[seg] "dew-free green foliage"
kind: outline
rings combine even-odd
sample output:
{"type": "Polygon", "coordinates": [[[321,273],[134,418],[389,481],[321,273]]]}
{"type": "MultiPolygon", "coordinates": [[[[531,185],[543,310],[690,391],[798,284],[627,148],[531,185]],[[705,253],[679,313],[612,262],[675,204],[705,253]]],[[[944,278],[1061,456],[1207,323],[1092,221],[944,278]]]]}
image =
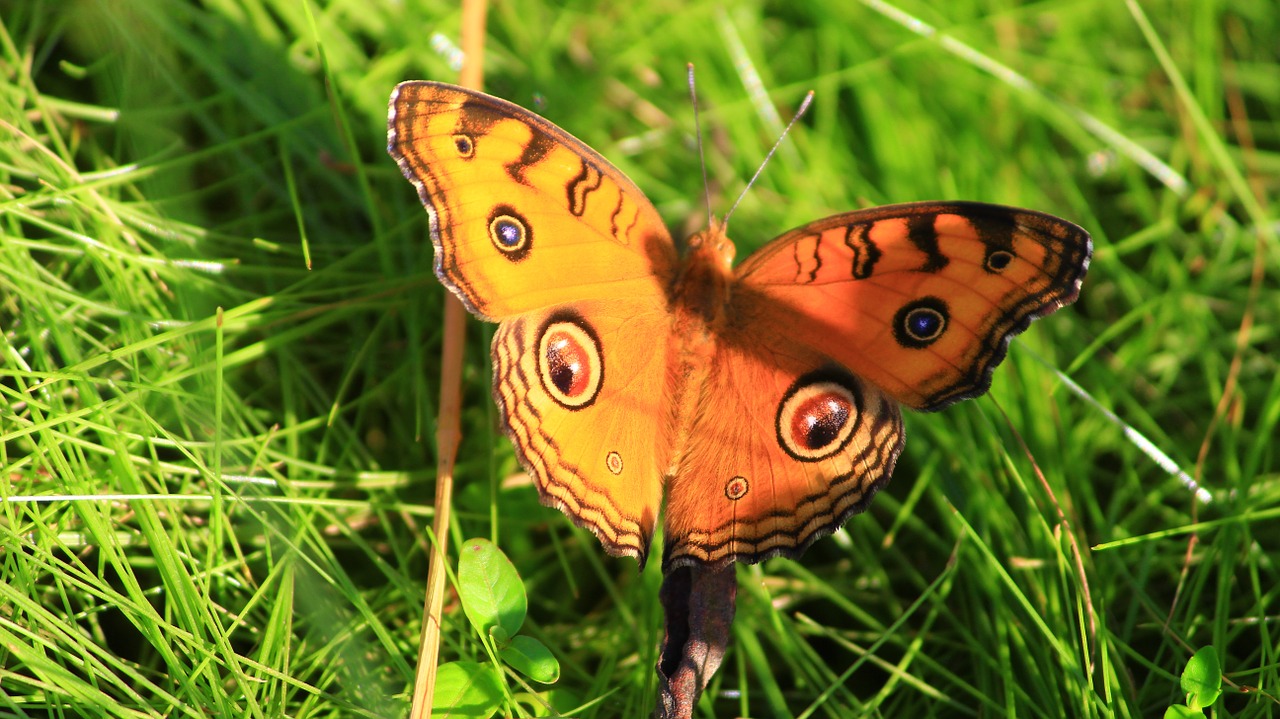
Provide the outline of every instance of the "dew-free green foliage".
{"type": "Polygon", "coordinates": [[[493,716],[502,705],[503,692],[498,673],[491,666],[471,661],[460,660],[441,665],[438,669],[436,685],[432,705],[432,716],[452,718],[485,718],[493,716]]]}
{"type": "MultiPolygon", "coordinates": [[[[1254,718],[1280,715],[1280,555],[1280,282],[1275,198],[1280,186],[1280,18],[1274,0],[801,0],[792,2],[507,0],[490,5],[486,61],[488,90],[539,111],[613,160],[649,195],[680,237],[707,222],[684,66],[695,63],[712,207],[723,214],[808,89],[816,99],[732,217],[740,257],[787,228],[842,210],[918,199],[967,199],[1025,206],[1067,217],[1093,232],[1097,248],[1079,303],[1035,325],[1014,343],[989,395],[933,415],[909,414],[907,444],[893,481],[868,511],[799,560],[742,568],[733,642],[698,711],[702,717],[1150,717],[1186,699],[1178,678],[1197,646],[1214,646],[1225,673],[1213,715],[1254,718]]],[[[387,95],[400,79],[450,79],[461,11],[452,0],[0,0],[0,716],[402,717],[409,702],[430,539],[442,289],[433,277],[425,211],[384,150],[387,95]]],[[[497,664],[459,601],[446,602],[441,660],[487,667],[515,713],[638,718],[652,711],[660,627],[658,566],[604,557],[596,541],[538,502],[496,427],[486,356],[491,326],[470,325],[450,566],[466,537],[487,536],[510,557],[528,594],[527,616],[497,664]],[[519,636],[539,640],[561,666],[555,685],[521,684],[519,636]]]]}
{"type": "Polygon", "coordinates": [[[1216,650],[1211,646],[1205,646],[1196,652],[1187,663],[1181,677],[1180,685],[1186,696],[1184,705],[1171,705],[1165,713],[1165,719],[1181,719],[1204,716],[1203,710],[1209,708],[1221,696],[1222,682],[1222,670],[1216,650]]]}
{"type": "Polygon", "coordinates": [[[527,598],[516,569],[502,552],[489,541],[481,539],[471,539],[459,549],[458,592],[465,612],[470,622],[482,635],[490,637],[499,645],[504,645],[517,634],[526,616],[527,598]]]}
{"type": "Polygon", "coordinates": [[[488,719],[507,701],[508,694],[503,690],[501,663],[537,682],[550,685],[558,680],[560,672],[558,663],[545,644],[530,636],[518,634],[526,617],[527,597],[519,575],[509,559],[493,543],[483,539],[471,539],[461,546],[456,588],[466,617],[481,638],[491,659],[501,659],[488,666],[464,660],[443,665],[433,702],[433,713],[450,716],[488,719]]]}

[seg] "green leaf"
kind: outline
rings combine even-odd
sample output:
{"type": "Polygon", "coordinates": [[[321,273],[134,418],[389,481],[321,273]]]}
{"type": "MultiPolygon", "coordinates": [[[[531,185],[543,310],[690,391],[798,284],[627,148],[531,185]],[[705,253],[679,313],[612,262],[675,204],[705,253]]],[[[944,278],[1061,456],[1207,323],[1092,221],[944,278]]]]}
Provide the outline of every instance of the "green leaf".
{"type": "Polygon", "coordinates": [[[461,548],[458,574],[460,595],[465,613],[471,623],[484,635],[490,635],[491,628],[498,627],[509,637],[515,635],[521,626],[527,610],[527,598],[519,576],[511,562],[494,544],[484,539],[467,540],[461,548]]]}
{"type": "Polygon", "coordinates": [[[558,662],[547,647],[535,638],[520,635],[513,638],[508,646],[502,649],[500,655],[502,660],[518,671],[539,683],[548,684],[558,681],[560,674],[558,662]]]}
{"type": "Polygon", "coordinates": [[[496,713],[503,701],[503,693],[497,676],[492,667],[468,661],[457,661],[441,665],[438,669],[434,695],[432,699],[432,717],[453,717],[473,719],[486,719],[496,713]]]}
{"type": "Polygon", "coordinates": [[[1193,710],[1185,705],[1172,705],[1166,709],[1163,719],[1204,719],[1203,712],[1193,710]]]}
{"type": "Polygon", "coordinates": [[[1196,652],[1194,656],[1189,660],[1181,678],[1181,688],[1187,695],[1187,705],[1193,710],[1197,711],[1212,705],[1221,693],[1222,674],[1220,661],[1213,646],[1205,646],[1196,652]]]}

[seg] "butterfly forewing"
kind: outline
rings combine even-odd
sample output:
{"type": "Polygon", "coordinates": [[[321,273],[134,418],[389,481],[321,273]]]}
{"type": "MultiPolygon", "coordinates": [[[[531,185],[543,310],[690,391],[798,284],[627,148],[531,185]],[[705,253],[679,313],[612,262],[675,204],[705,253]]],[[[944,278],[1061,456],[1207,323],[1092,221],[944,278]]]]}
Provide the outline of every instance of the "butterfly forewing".
{"type": "Polygon", "coordinates": [[[826,218],[787,233],[752,255],[736,272],[742,286],[735,297],[736,310],[766,324],[786,326],[791,339],[815,349],[885,390],[900,402],[917,409],[934,410],[987,391],[994,368],[1004,358],[1009,340],[1036,319],[1076,300],[1092,248],[1088,234],[1075,225],[1049,215],[1000,206],[958,202],[893,205],[826,218]]]}
{"type": "Polygon", "coordinates": [[[595,152],[544,119],[504,100],[438,82],[405,82],[392,95],[389,113],[388,150],[417,189],[431,215],[437,274],[473,313],[487,319],[499,319],[570,301],[662,295],[674,272],[676,255],[669,235],[654,207],[624,175],[595,152]]]}

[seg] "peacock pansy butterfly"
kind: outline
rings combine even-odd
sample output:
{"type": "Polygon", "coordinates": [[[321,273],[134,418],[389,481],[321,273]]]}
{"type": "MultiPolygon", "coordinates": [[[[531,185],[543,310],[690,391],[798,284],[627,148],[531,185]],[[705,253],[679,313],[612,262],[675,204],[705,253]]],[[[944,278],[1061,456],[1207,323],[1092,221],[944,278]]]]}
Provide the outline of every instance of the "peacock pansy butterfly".
{"type": "Polygon", "coordinates": [[[543,118],[506,101],[456,86],[420,81],[400,83],[390,98],[388,150],[428,208],[437,276],[478,318],[499,322],[493,341],[493,392],[506,431],[545,502],[593,532],[610,553],[645,560],[661,510],[665,542],[663,568],[759,561],[777,555],[793,557],[864,509],[888,480],[905,441],[899,405],[930,412],[985,392],[1011,338],[1036,319],[1076,300],[1090,259],[1091,238],[1077,225],[1040,212],[972,202],[927,202],[884,206],[827,217],[785,233],[733,268],[734,246],[717,223],[690,238],[682,259],[657,211],[636,186],[598,153],[543,118]]]}

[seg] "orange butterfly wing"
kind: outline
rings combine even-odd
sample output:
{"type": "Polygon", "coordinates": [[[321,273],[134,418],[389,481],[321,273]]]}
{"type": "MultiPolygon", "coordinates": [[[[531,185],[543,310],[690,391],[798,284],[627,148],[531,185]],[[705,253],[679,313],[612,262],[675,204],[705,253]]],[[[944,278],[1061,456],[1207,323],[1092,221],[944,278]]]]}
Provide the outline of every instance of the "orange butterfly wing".
{"type": "Polygon", "coordinates": [[[836,530],[853,514],[863,511],[889,478],[905,440],[898,405],[873,385],[840,368],[819,352],[791,342],[784,327],[748,322],[727,327],[732,336],[723,337],[695,402],[698,409],[668,488],[664,529],[664,571],[685,564],[721,565],[731,561],[754,563],[776,555],[797,556],[816,540],[836,530]]]}
{"type": "Polygon", "coordinates": [[[760,322],[788,327],[788,335],[796,342],[815,348],[912,408],[930,411],[985,392],[1011,338],[1025,329],[1031,321],[1076,300],[1092,250],[1088,233],[1071,223],[1039,212],[971,202],[927,202],[886,206],[829,217],[784,234],[749,257],[735,274],[746,290],[740,294],[742,308],[760,322]]]}
{"type": "Polygon", "coordinates": [[[440,83],[417,81],[399,84],[390,99],[388,149],[419,194],[430,215],[437,275],[472,312],[485,319],[499,319],[569,301],[664,294],[674,273],[677,254],[657,210],[631,182],[595,151],[539,116],[498,98],[440,83]]]}
{"type": "Polygon", "coordinates": [[[644,565],[662,501],[662,478],[671,443],[666,435],[667,357],[670,319],[663,301],[653,299],[576,302],[532,313],[501,323],[493,339],[494,393],[506,432],[517,448],[521,461],[537,482],[543,501],[592,531],[611,554],[634,556],[644,565]]]}
{"type": "Polygon", "coordinates": [[[784,234],[749,257],[735,272],[717,351],[697,400],[696,415],[668,488],[664,566],[734,561],[755,562],[774,555],[794,556],[865,507],[889,477],[904,440],[897,402],[928,411],[986,391],[1012,337],[1034,320],[1076,299],[1092,248],[1088,234],[1071,223],[1041,213],[976,203],[919,203],[883,207],[826,218],[784,234]]]}
{"type": "Polygon", "coordinates": [[[479,318],[501,321],[493,340],[494,396],[523,466],[530,471],[544,503],[560,508],[580,525],[592,530],[610,552],[645,559],[661,505],[663,448],[666,351],[671,325],[665,300],[677,267],[674,245],[655,208],[623,174],[590,148],[540,117],[504,100],[447,84],[406,81],[391,94],[387,149],[416,188],[430,216],[437,275],[479,318]]]}

